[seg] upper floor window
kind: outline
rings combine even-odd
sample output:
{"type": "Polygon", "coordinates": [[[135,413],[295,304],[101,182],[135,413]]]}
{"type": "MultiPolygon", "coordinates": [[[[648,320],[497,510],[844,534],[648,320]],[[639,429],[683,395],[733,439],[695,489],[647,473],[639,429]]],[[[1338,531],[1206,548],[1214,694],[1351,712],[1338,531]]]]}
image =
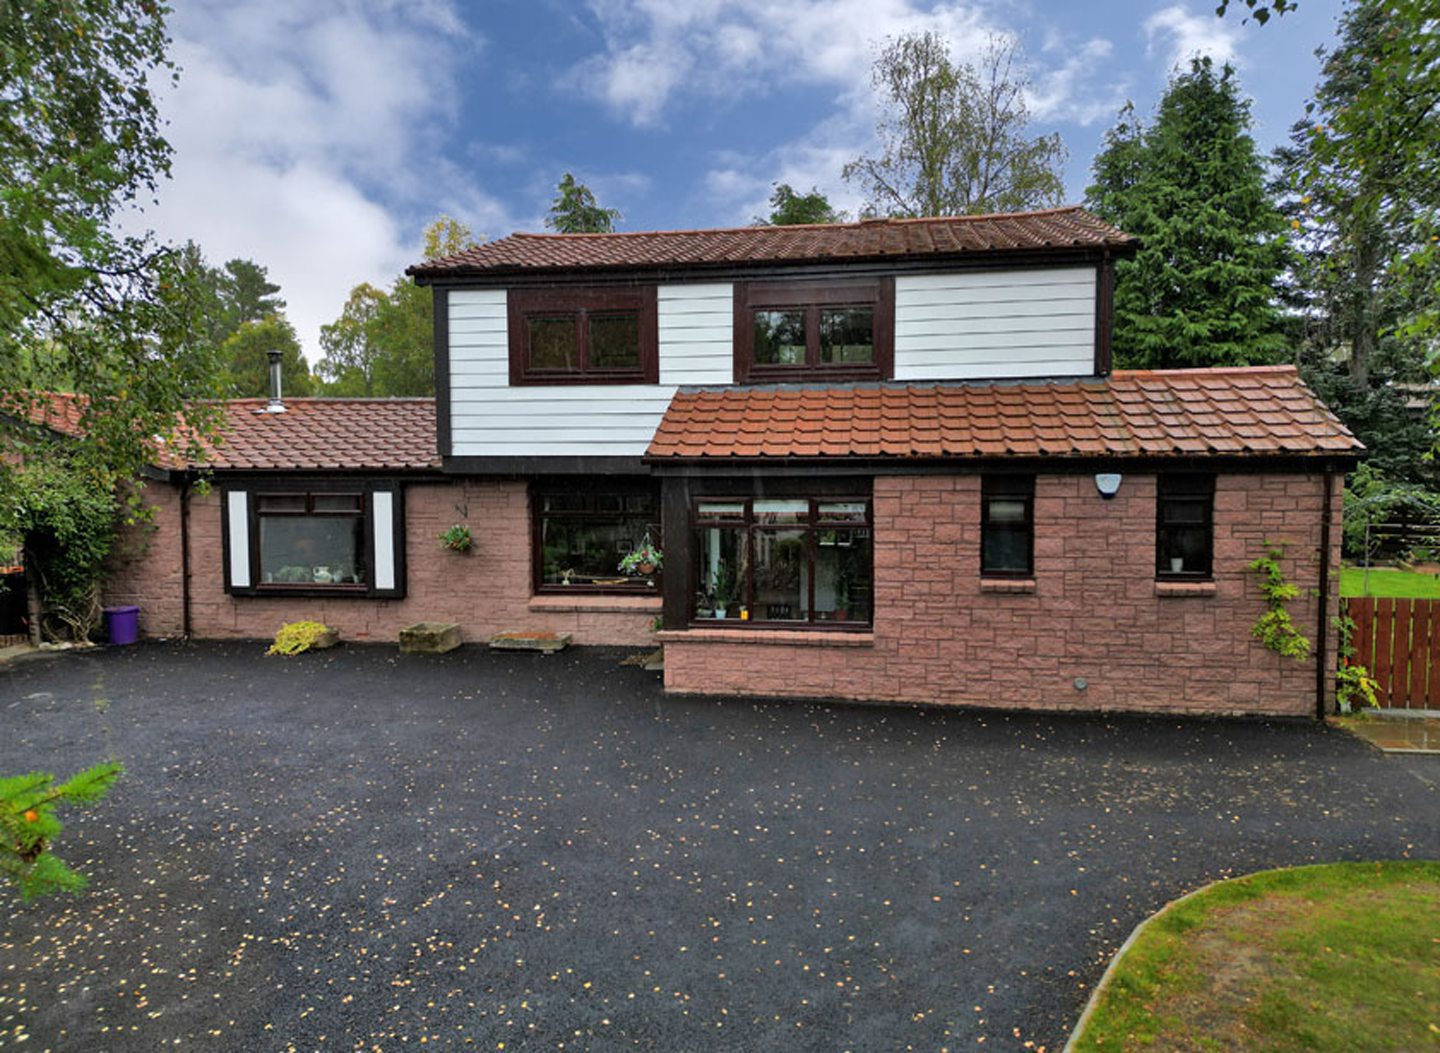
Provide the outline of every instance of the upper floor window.
{"type": "Polygon", "coordinates": [[[1213,552],[1213,516],[1214,476],[1195,474],[1161,474],[1157,480],[1157,577],[1175,579],[1209,578],[1212,574],[1213,552]]]}
{"type": "Polygon", "coordinates": [[[885,379],[890,376],[893,357],[894,307],[893,278],[825,281],[758,281],[737,283],[735,290],[735,375],[736,381],[824,379],[885,379]]]}
{"type": "Polygon", "coordinates": [[[507,293],[511,384],[658,383],[658,350],[656,296],[654,287],[609,289],[514,289],[507,293]]]}
{"type": "Polygon", "coordinates": [[[982,476],[982,517],[981,570],[983,576],[1030,576],[1033,572],[1034,504],[1034,477],[1029,475],[1005,476],[982,476]]]}

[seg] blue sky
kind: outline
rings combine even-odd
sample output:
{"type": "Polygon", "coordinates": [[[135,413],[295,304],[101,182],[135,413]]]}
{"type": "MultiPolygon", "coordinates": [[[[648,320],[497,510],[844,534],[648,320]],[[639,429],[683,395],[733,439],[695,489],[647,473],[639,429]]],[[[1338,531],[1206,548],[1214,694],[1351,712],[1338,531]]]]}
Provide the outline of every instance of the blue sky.
{"type": "Polygon", "coordinates": [[[1256,140],[1268,151],[1299,116],[1317,77],[1314,49],[1332,38],[1341,0],[1301,0],[1300,9],[1263,28],[1213,16],[1214,0],[1011,0],[1003,3],[884,0],[360,0],[325,4],[279,0],[186,0],[171,19],[181,84],[162,101],[175,154],[174,176],[144,220],[167,239],[195,238],[213,261],[244,255],[266,266],[281,286],[307,353],[315,359],[319,326],[337,317],[349,288],[362,280],[385,284],[419,253],[420,230],[435,215],[449,212],[488,238],[541,227],[557,179],[571,170],[634,230],[744,224],[763,211],[773,181],[823,189],[837,205],[853,211],[861,198],[839,178],[843,162],[873,148],[874,116],[868,69],[880,41],[900,33],[933,28],[948,36],[957,59],[973,57],[992,33],[1017,38],[1030,69],[1033,130],[1060,133],[1070,152],[1065,174],[1069,200],[1081,200],[1097,144],[1126,98],[1150,113],[1174,64],[1197,52],[1234,62],[1254,106],[1256,140]]]}

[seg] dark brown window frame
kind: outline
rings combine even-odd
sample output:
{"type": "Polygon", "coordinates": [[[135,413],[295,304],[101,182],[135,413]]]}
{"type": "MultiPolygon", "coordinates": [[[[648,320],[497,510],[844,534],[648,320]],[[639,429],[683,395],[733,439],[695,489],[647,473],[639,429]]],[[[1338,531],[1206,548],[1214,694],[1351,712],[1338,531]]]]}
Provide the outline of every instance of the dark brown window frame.
{"type": "Polygon", "coordinates": [[[402,599],[406,594],[406,581],[404,489],[398,480],[383,478],[350,478],[260,476],[223,481],[220,485],[222,543],[223,587],[225,594],[238,598],[261,597],[326,597],[338,599],[402,599]],[[317,515],[321,517],[356,518],[361,519],[366,583],[266,583],[262,582],[259,520],[262,514],[277,516],[317,515]],[[375,567],[373,497],[379,491],[392,495],[391,508],[395,586],[386,590],[375,586],[375,567]],[[250,585],[234,586],[229,579],[231,526],[228,495],[232,489],[247,493],[245,530],[248,547],[250,585]],[[306,511],[260,513],[259,508],[262,498],[306,496],[315,497],[338,496],[359,496],[361,512],[308,511],[314,503],[307,499],[306,511]]]}
{"type": "Polygon", "coordinates": [[[812,281],[797,280],[741,281],[734,285],[734,378],[737,383],[813,380],[886,380],[893,375],[895,302],[893,276],[871,278],[812,281]],[[819,310],[828,307],[871,307],[874,360],[871,364],[826,365],[819,362],[819,310]],[[806,365],[769,365],[754,363],[754,315],[755,310],[804,310],[806,314],[806,365]]]}
{"type": "MultiPolygon", "coordinates": [[[[587,496],[630,496],[642,494],[652,496],[653,531],[650,539],[664,554],[664,543],[661,535],[660,494],[658,480],[626,482],[613,481],[590,483],[580,483],[573,479],[562,482],[535,481],[530,488],[530,504],[533,595],[607,595],[660,596],[663,589],[663,565],[653,576],[654,586],[642,583],[606,585],[580,584],[564,585],[544,582],[543,521],[547,514],[542,507],[546,495],[583,493],[587,496]]],[[[553,517],[570,519],[593,518],[599,513],[587,510],[578,512],[560,511],[548,514],[553,517]]]]}
{"type": "MultiPolygon", "coordinates": [[[[690,553],[698,555],[698,545],[693,538],[701,528],[714,527],[743,530],[747,543],[755,531],[776,531],[804,529],[807,535],[808,589],[806,603],[809,616],[804,620],[723,619],[699,619],[696,612],[694,580],[696,564],[687,567],[687,623],[694,628],[751,628],[785,630],[856,632],[873,628],[875,607],[874,565],[875,545],[873,500],[871,495],[845,494],[812,494],[768,494],[757,497],[732,494],[701,494],[692,496],[689,515],[690,553]],[[814,598],[817,531],[827,529],[869,529],[871,540],[871,571],[869,615],[866,620],[828,621],[816,619],[814,598]],[[809,501],[809,510],[804,524],[756,524],[754,515],[753,502],[773,499],[809,501]],[[855,503],[865,505],[864,523],[829,521],[819,518],[819,504],[855,503]],[[702,503],[744,503],[744,521],[704,519],[698,511],[702,503]]],[[[746,562],[743,607],[753,609],[755,593],[755,559],[746,562]]]]}
{"type": "Polygon", "coordinates": [[[1214,499],[1216,476],[1212,473],[1175,472],[1158,474],[1156,482],[1156,579],[1167,581],[1212,581],[1214,574],[1214,499]],[[1167,568],[1168,550],[1166,543],[1166,527],[1193,529],[1196,524],[1166,524],[1166,499],[1193,500],[1198,497],[1205,497],[1205,513],[1202,525],[1205,532],[1204,570],[1175,572],[1167,568]]]}
{"type": "Polygon", "coordinates": [[[982,578],[1017,579],[1029,579],[1034,577],[1034,553],[1035,531],[1034,502],[1035,475],[986,475],[981,477],[981,514],[980,571],[982,578]],[[985,537],[992,530],[1008,533],[1024,532],[1026,536],[1026,568],[1022,570],[989,569],[985,565],[985,537]],[[990,503],[991,499],[1022,500],[1024,504],[1024,519],[1022,527],[1008,524],[992,524],[990,520],[990,503]]]}
{"type": "Polygon", "coordinates": [[[659,379],[658,318],[656,286],[630,288],[552,288],[510,289],[507,294],[507,314],[509,349],[509,376],[511,386],[549,385],[656,384],[659,379]],[[593,369],[588,366],[589,333],[588,320],[590,316],[632,311],[639,314],[639,363],[635,368],[615,369],[593,369]],[[529,365],[529,318],[537,316],[553,317],[572,314],[576,319],[580,367],[576,370],[532,369],[529,365]]]}

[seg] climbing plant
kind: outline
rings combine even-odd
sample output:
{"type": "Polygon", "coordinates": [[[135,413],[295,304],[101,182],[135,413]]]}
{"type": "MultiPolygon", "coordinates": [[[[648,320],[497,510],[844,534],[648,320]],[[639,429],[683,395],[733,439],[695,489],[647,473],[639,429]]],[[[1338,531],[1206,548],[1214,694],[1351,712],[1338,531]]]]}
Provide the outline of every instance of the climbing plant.
{"type": "Polygon", "coordinates": [[[1302,661],[1308,658],[1311,645],[1310,640],[1300,632],[1289,612],[1288,603],[1299,595],[1299,588],[1287,580],[1280,562],[1285,550],[1285,543],[1267,543],[1265,553],[1250,563],[1249,568],[1257,577],[1260,591],[1265,599],[1267,608],[1251,629],[1251,635],[1258,640],[1268,649],[1282,656],[1302,661]]]}
{"type": "Polygon", "coordinates": [[[1367,667],[1354,662],[1356,651],[1352,638],[1357,627],[1355,620],[1343,614],[1331,620],[1338,633],[1336,689],[1337,703],[1341,713],[1350,714],[1359,702],[1371,708],[1379,708],[1378,692],[1379,684],[1371,675],[1367,667]]]}

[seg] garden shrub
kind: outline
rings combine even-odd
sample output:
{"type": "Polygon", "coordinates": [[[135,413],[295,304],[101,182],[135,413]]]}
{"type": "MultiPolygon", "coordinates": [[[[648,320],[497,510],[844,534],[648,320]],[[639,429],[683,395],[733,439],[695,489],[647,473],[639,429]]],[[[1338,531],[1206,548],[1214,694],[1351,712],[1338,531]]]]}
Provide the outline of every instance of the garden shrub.
{"type": "Polygon", "coordinates": [[[270,655],[292,656],[311,650],[327,634],[333,632],[328,626],[316,621],[300,621],[283,625],[277,634],[273,643],[266,653],[270,655]]]}

